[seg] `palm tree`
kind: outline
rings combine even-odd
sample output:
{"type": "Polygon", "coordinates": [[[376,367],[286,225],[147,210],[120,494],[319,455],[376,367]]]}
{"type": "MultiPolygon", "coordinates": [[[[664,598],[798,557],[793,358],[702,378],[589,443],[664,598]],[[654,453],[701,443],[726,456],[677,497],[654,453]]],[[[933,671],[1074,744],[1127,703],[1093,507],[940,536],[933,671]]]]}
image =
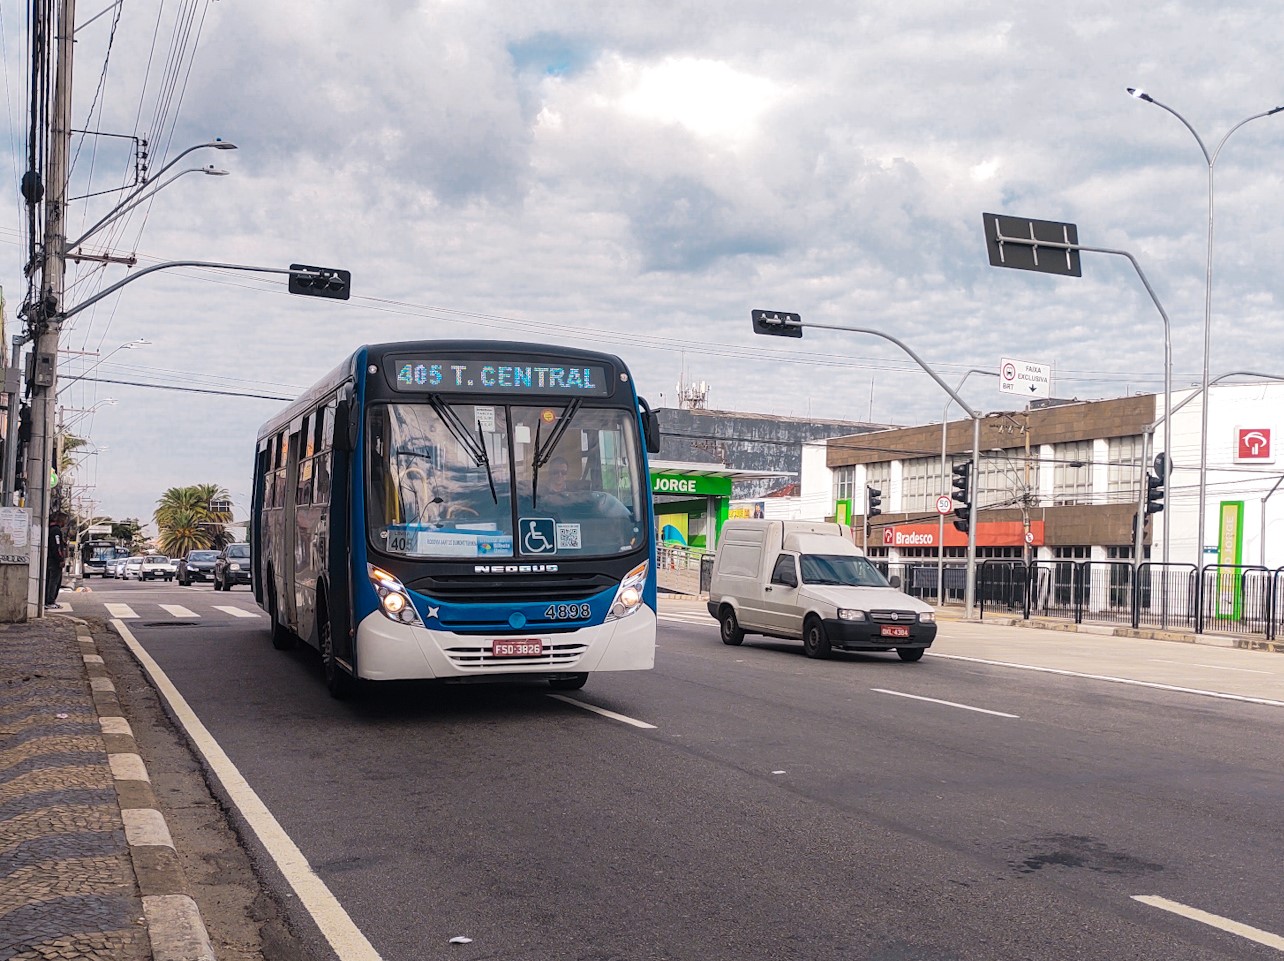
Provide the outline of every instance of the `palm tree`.
{"type": "Polygon", "coordinates": [[[226,489],[214,484],[202,484],[185,487],[170,488],[160,498],[153,518],[157,528],[162,549],[174,556],[196,549],[221,548],[232,539],[224,526],[232,520],[230,512],[215,507],[231,501],[226,489]]]}
{"type": "Polygon", "coordinates": [[[173,510],[168,515],[169,526],[159,528],[158,542],[162,552],[172,557],[183,557],[190,551],[209,548],[211,544],[208,534],[197,512],[188,510],[173,510]]]}

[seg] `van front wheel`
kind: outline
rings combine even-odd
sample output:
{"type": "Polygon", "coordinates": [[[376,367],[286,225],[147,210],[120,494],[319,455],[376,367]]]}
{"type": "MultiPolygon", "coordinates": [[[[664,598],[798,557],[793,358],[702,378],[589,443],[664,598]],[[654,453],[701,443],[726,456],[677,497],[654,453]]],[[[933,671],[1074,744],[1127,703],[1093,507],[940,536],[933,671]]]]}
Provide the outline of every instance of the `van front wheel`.
{"type": "Polygon", "coordinates": [[[827,658],[831,652],[831,645],[824,626],[819,618],[811,617],[805,622],[803,642],[804,654],[810,658],[827,658]]]}
{"type": "Polygon", "coordinates": [[[900,659],[905,662],[916,662],[922,659],[926,649],[924,648],[898,648],[897,653],[900,659]]]}
{"type": "Polygon", "coordinates": [[[741,645],[745,635],[739,625],[733,608],[727,607],[722,610],[720,617],[720,632],[723,643],[732,646],[741,645]]]}

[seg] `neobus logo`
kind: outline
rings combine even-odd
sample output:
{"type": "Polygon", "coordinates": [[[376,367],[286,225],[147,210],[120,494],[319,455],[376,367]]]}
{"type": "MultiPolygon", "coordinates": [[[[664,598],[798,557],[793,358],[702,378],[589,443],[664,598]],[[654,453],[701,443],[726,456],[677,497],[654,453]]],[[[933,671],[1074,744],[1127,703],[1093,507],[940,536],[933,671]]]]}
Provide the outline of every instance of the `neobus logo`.
{"type": "Polygon", "coordinates": [[[521,565],[474,565],[474,573],[496,574],[501,573],[527,573],[558,572],[560,566],[556,564],[525,564],[521,565]]]}

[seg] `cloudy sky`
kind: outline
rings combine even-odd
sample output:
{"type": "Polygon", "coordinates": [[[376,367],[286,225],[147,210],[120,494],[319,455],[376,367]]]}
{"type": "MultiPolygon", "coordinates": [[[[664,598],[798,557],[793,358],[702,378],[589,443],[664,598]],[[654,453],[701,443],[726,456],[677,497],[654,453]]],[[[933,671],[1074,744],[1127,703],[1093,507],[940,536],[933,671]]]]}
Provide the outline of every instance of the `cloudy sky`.
{"type": "MultiPolygon", "coordinates": [[[[1174,385],[1200,380],[1209,169],[1194,137],[1174,116],[1124,93],[1137,85],[1182,114],[1212,149],[1237,122],[1284,102],[1279,10],[1262,2],[1045,4],[912,2],[579,2],[127,0],[90,24],[106,3],[81,0],[75,71],[75,126],[125,137],[76,137],[73,197],[117,188],[134,176],[133,135],[148,140],[152,173],[185,147],[221,137],[240,149],[189,153],[171,172],[214,164],[230,177],[184,176],[84,247],[150,263],[195,260],[278,267],[297,262],[350,268],[355,296],[345,303],[290,297],[280,276],[181,269],[150,275],[72,319],[63,346],[62,364],[64,419],[95,443],[76,476],[107,515],[149,517],[163,489],[207,481],[227,486],[244,514],[256,426],[363,342],[469,336],[594,346],[623,356],[653,404],[673,405],[679,379],[708,382],[715,408],[904,424],[938,420],[947,397],[897,350],[868,335],[810,330],[801,342],[752,335],[752,307],[798,311],[805,321],[876,328],[901,338],[952,382],[974,367],[996,372],[1004,355],[1053,365],[1055,394],[1089,400],[1162,387],[1163,322],[1125,258],[1085,253],[1081,280],[990,268],[982,238],[982,211],[1077,222],[1081,243],[1133,252],[1172,319],[1174,385]]],[[[1276,290],[1284,271],[1283,114],[1240,128],[1218,158],[1212,370],[1284,371],[1284,335],[1276,290]]],[[[26,4],[2,0],[7,174],[16,186],[25,165],[29,62],[26,4]]],[[[23,295],[27,235],[16,189],[0,222],[0,269],[10,329],[23,295]]],[[[126,267],[71,266],[69,305],[126,276],[126,267]]],[[[119,191],[73,202],[69,228],[86,230],[120,201],[119,191]]],[[[1014,408],[992,377],[972,376],[964,395],[984,410],[1014,408]]]]}

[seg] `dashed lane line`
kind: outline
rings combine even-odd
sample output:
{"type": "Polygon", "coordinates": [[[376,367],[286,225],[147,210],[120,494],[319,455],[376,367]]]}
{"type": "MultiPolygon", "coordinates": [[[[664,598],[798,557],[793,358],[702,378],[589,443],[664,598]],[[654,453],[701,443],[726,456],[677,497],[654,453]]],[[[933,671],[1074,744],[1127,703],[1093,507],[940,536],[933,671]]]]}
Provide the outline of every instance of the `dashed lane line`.
{"type": "Polygon", "coordinates": [[[105,603],[105,607],[109,615],[114,618],[121,619],[136,619],[140,616],[127,604],[119,603],[105,603]]]}
{"type": "Polygon", "coordinates": [[[947,706],[995,716],[1013,719],[1019,719],[1018,715],[977,707],[955,702],[948,701],[891,690],[874,688],[870,690],[875,692],[947,706]]]}
{"type": "Polygon", "coordinates": [[[180,605],[162,604],[158,604],[161,608],[176,618],[199,618],[199,615],[187,608],[180,605]]]}
{"type": "Polygon", "coordinates": [[[642,729],[654,730],[657,726],[602,708],[559,694],[548,694],[552,698],[582,709],[619,722],[642,729]]]}
{"type": "Polygon", "coordinates": [[[1265,946],[1284,952],[1284,938],[1276,934],[1155,895],[1134,895],[1133,900],[1210,926],[1265,946]]]}

